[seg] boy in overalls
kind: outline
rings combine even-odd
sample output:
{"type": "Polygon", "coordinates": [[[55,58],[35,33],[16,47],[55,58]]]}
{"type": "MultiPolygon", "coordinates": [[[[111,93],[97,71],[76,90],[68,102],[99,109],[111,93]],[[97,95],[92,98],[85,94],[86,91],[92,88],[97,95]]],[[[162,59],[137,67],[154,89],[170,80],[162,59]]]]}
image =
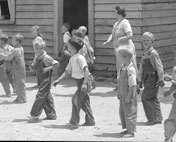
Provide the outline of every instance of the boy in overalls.
{"type": "Polygon", "coordinates": [[[136,88],[137,84],[136,79],[136,71],[134,66],[132,62],[132,58],[133,54],[128,48],[124,48],[119,50],[119,53],[121,57],[123,64],[118,76],[119,85],[118,88],[118,97],[120,100],[120,109],[119,107],[120,118],[123,130],[124,129],[128,129],[120,133],[122,137],[134,137],[134,134],[136,130],[137,112],[137,101],[136,88]]]}
{"type": "Polygon", "coordinates": [[[14,75],[14,81],[16,89],[17,98],[13,101],[16,103],[26,103],[26,92],[25,88],[26,74],[25,65],[24,56],[24,52],[23,48],[21,44],[23,40],[24,37],[21,34],[17,33],[19,34],[15,34],[12,39],[12,43],[15,48],[10,52],[10,53],[2,55],[4,56],[4,60],[8,61],[12,61],[12,68],[14,75]]]}
{"type": "Polygon", "coordinates": [[[71,57],[68,65],[65,72],[56,80],[53,83],[54,87],[55,86],[62,80],[71,74],[71,75],[76,81],[77,86],[77,90],[73,96],[72,99],[72,113],[69,125],[73,126],[77,126],[79,124],[80,118],[80,110],[82,109],[85,113],[85,123],[82,125],[89,126],[94,126],[95,124],[95,122],[90,104],[89,92],[89,88],[90,86],[88,85],[89,79],[89,72],[87,63],[85,57],[79,53],[79,50],[83,47],[83,43],[84,44],[82,40],[75,38],[71,38],[68,43],[68,50],[70,53],[71,57]]]}
{"type": "MultiPolygon", "coordinates": [[[[16,93],[16,90],[14,82],[14,78],[12,70],[12,61],[4,61],[4,64],[7,75],[9,81],[12,86],[13,89],[13,93],[16,93]]],[[[4,34],[2,34],[2,38],[0,38],[0,44],[3,51],[3,53],[7,54],[10,53],[13,49],[13,47],[8,44],[7,45],[8,37],[8,36],[4,34]]]]}
{"type": "MultiPolygon", "coordinates": [[[[6,70],[6,69],[4,65],[4,60],[3,56],[0,56],[0,81],[2,85],[7,97],[11,97],[10,85],[6,70]]],[[[5,34],[1,34],[0,37],[0,49],[0,53],[4,53],[4,51],[1,46],[2,43],[1,42],[3,42],[3,40],[8,40],[8,38],[5,34]]]]}
{"type": "Polygon", "coordinates": [[[148,121],[145,123],[148,125],[161,124],[162,122],[162,115],[160,105],[160,103],[157,97],[159,87],[161,86],[162,87],[164,86],[163,75],[164,75],[163,66],[161,60],[157,51],[153,48],[154,36],[153,34],[149,32],[145,32],[142,37],[142,40],[144,51],[141,61],[139,70],[138,79],[140,86],[144,85],[144,89],[142,95],[142,101],[145,113],[148,121]]]}
{"type": "Polygon", "coordinates": [[[172,94],[173,94],[174,100],[169,116],[164,122],[164,128],[165,142],[172,142],[172,139],[176,132],[176,66],[174,66],[172,72],[172,76],[166,76],[164,77],[165,81],[171,81],[172,83],[171,87],[165,92],[164,91],[164,96],[166,97],[172,94]]]}
{"type": "Polygon", "coordinates": [[[47,54],[45,50],[46,46],[46,43],[42,40],[38,40],[40,41],[36,41],[35,46],[37,53],[36,61],[35,62],[34,67],[37,73],[37,77],[39,82],[39,89],[34,103],[31,110],[29,118],[35,121],[38,120],[43,110],[45,111],[47,117],[43,119],[48,120],[54,120],[57,118],[55,109],[54,105],[54,101],[50,91],[51,85],[51,83],[52,69],[58,65],[58,62],[48,55],[47,54]]]}

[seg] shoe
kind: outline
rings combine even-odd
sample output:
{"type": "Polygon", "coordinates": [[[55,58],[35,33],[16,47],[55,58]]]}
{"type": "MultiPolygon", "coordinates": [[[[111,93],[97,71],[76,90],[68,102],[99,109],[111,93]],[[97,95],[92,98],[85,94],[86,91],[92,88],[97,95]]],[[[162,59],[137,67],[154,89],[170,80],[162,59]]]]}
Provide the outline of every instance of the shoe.
{"type": "Polygon", "coordinates": [[[158,124],[162,124],[162,121],[158,120],[154,120],[156,121],[150,121],[146,122],[146,125],[153,125],[158,124]]]}
{"type": "Polygon", "coordinates": [[[132,133],[128,132],[128,133],[122,135],[123,139],[124,138],[134,137],[135,136],[134,133],[132,133]]]}
{"type": "Polygon", "coordinates": [[[129,133],[128,132],[128,130],[126,130],[122,132],[119,133],[122,135],[129,133]]]}
{"type": "Polygon", "coordinates": [[[56,120],[58,118],[56,117],[46,117],[42,120],[56,120]]]}
{"type": "Polygon", "coordinates": [[[6,94],[6,97],[11,97],[13,95],[9,94],[6,94]]]}
{"type": "Polygon", "coordinates": [[[26,103],[26,101],[23,102],[18,100],[19,99],[16,99],[12,102],[17,103],[26,103]]]}
{"type": "Polygon", "coordinates": [[[40,119],[37,117],[27,116],[29,119],[30,120],[34,121],[38,121],[40,119]]]}
{"type": "Polygon", "coordinates": [[[164,142],[173,142],[172,139],[173,138],[166,138],[164,142]]]}
{"type": "Polygon", "coordinates": [[[90,124],[86,123],[84,123],[80,126],[95,126],[95,123],[90,124]]]}
{"type": "Polygon", "coordinates": [[[153,125],[157,122],[155,121],[148,121],[144,124],[149,125],[153,125]]]}

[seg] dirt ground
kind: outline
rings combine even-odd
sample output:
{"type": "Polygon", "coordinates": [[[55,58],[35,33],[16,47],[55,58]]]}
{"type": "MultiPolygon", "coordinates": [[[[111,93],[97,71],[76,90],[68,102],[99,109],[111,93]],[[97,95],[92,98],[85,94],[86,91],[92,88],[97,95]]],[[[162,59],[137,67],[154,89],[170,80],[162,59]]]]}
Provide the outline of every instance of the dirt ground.
{"type": "MultiPolygon", "coordinates": [[[[97,87],[92,93],[90,97],[93,112],[96,122],[95,126],[88,127],[84,126],[80,126],[76,129],[71,128],[66,125],[70,119],[71,113],[71,98],[76,89],[74,80],[69,79],[65,80],[58,86],[51,89],[53,95],[58,118],[55,120],[42,120],[36,123],[32,123],[28,120],[27,116],[28,116],[35,98],[37,91],[30,88],[35,85],[36,80],[34,76],[28,76],[26,84],[27,96],[28,103],[24,104],[15,104],[12,102],[16,97],[15,95],[10,98],[5,97],[4,92],[0,84],[0,140],[5,140],[44,141],[136,141],[141,142],[148,141],[152,142],[157,141],[164,141],[164,133],[163,124],[158,124],[153,126],[149,126],[145,125],[146,119],[140,99],[140,94],[138,97],[138,110],[137,131],[134,138],[121,138],[119,134],[122,130],[119,117],[119,101],[116,96],[116,92],[112,90],[116,85],[111,81],[97,81],[97,87]]],[[[172,96],[165,98],[162,95],[163,90],[166,90],[170,85],[168,82],[165,87],[160,90],[159,97],[161,101],[161,107],[164,120],[167,118],[170,111],[173,100],[172,96]]],[[[84,123],[84,114],[81,110],[81,118],[80,125],[84,123]]],[[[43,112],[40,118],[41,119],[45,118],[45,113],[43,112]]],[[[176,141],[176,138],[173,139],[176,141]]]]}

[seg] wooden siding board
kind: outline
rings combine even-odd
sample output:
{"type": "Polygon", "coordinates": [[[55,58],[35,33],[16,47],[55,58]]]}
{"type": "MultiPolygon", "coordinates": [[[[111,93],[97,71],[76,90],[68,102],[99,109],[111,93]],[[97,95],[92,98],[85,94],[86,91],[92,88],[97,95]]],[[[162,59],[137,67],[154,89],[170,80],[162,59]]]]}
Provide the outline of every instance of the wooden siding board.
{"type": "Polygon", "coordinates": [[[16,4],[19,5],[38,5],[36,4],[41,5],[49,5],[53,4],[53,0],[16,0],[16,4]]]}
{"type": "Polygon", "coordinates": [[[159,2],[161,3],[149,4],[143,4],[142,10],[145,11],[151,11],[162,10],[166,10],[170,9],[171,11],[171,9],[175,10],[176,8],[176,2],[171,3],[167,2],[169,3],[165,3],[159,2]]]}
{"type": "Polygon", "coordinates": [[[100,3],[100,4],[104,3],[105,4],[110,3],[117,4],[121,3],[119,4],[130,3],[141,3],[141,0],[129,0],[131,1],[127,0],[95,0],[95,4],[100,3]]]}
{"type": "Polygon", "coordinates": [[[40,11],[47,12],[45,11],[49,12],[53,12],[54,6],[52,5],[17,5],[16,7],[16,11],[19,12],[28,12],[32,11],[35,12],[33,11],[40,12],[40,11]]]}
{"type": "MultiPolygon", "coordinates": [[[[108,11],[114,11],[116,5],[115,5],[112,3],[108,4],[104,5],[106,4],[95,4],[95,11],[105,11],[103,12],[108,11]]],[[[139,4],[134,3],[136,4],[127,3],[125,4],[119,4],[122,6],[128,11],[141,11],[142,9],[141,4],[137,3],[139,4]]]]}
{"type": "Polygon", "coordinates": [[[38,19],[46,18],[49,19],[53,19],[54,17],[53,16],[53,12],[32,12],[28,13],[30,12],[26,12],[20,13],[22,12],[17,12],[16,14],[16,18],[19,19],[23,19],[21,18],[26,19],[30,18],[35,19],[33,18],[38,19]]]}

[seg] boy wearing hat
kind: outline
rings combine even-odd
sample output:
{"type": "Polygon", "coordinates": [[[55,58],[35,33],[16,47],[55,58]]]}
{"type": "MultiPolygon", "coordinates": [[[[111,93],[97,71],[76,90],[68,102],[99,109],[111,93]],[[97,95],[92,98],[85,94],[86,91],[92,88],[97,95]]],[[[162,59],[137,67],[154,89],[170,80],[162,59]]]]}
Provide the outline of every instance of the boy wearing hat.
{"type": "Polygon", "coordinates": [[[160,103],[157,97],[159,87],[163,87],[164,86],[163,75],[164,75],[163,66],[161,60],[157,51],[153,48],[154,36],[153,34],[149,32],[145,32],[142,37],[142,41],[144,50],[140,65],[138,77],[138,82],[140,85],[140,86],[144,85],[144,89],[141,98],[142,96],[142,101],[145,113],[148,121],[145,123],[148,125],[161,124],[162,122],[162,115],[160,105],[160,103]]]}
{"type": "Polygon", "coordinates": [[[80,118],[80,112],[81,108],[85,113],[86,115],[85,119],[85,123],[82,125],[89,126],[94,126],[95,124],[95,122],[90,104],[89,91],[88,87],[89,88],[90,87],[88,83],[89,79],[89,72],[87,63],[85,57],[79,53],[79,51],[83,46],[84,44],[82,40],[77,38],[71,38],[68,42],[68,50],[70,53],[71,57],[68,65],[65,72],[56,80],[53,83],[54,87],[55,86],[62,80],[71,74],[71,75],[76,81],[77,86],[77,90],[73,96],[72,99],[72,113],[69,125],[76,126],[79,124],[80,118]]]}
{"type": "Polygon", "coordinates": [[[133,54],[130,49],[126,48],[121,48],[119,51],[119,53],[123,63],[118,76],[119,83],[118,90],[118,99],[120,99],[120,106],[119,110],[121,123],[122,124],[122,128],[127,130],[120,133],[122,137],[134,137],[134,134],[136,130],[137,112],[137,101],[136,88],[137,84],[136,79],[136,71],[132,61],[133,54]]]}
{"type": "Polygon", "coordinates": [[[12,39],[12,43],[15,48],[13,49],[11,53],[5,54],[3,56],[5,61],[12,61],[13,65],[12,67],[14,75],[15,84],[17,97],[14,101],[16,103],[25,103],[27,102],[26,97],[25,83],[26,79],[25,60],[24,62],[24,50],[21,44],[23,40],[24,36],[19,33],[18,33],[14,35],[12,39]]]}
{"type": "MultiPolygon", "coordinates": [[[[14,83],[14,78],[12,72],[12,61],[3,61],[3,65],[5,69],[6,75],[4,76],[7,76],[8,81],[9,83],[10,82],[13,88],[13,92],[16,93],[16,91],[14,83]]],[[[1,52],[6,54],[10,53],[13,49],[13,47],[7,44],[8,38],[8,36],[4,34],[1,34],[0,37],[0,44],[1,52]]],[[[9,90],[5,93],[9,96],[11,93],[10,89],[10,85],[8,82],[8,86],[7,83],[5,83],[6,85],[4,87],[5,90],[9,90]]]]}

